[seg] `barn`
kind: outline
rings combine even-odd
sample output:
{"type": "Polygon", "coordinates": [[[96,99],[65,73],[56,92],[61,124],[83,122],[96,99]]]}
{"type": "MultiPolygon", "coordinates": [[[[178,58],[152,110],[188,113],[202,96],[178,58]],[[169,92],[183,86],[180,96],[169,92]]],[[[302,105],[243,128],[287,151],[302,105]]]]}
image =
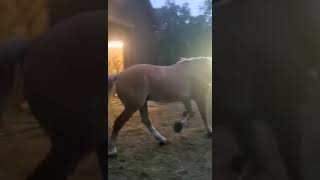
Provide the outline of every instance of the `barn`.
{"type": "MultiPolygon", "coordinates": [[[[119,72],[124,68],[136,63],[153,63],[155,46],[155,39],[154,32],[157,26],[157,22],[151,4],[148,0],[96,0],[92,1],[82,0],[36,0],[31,4],[24,0],[17,0],[17,2],[7,0],[0,3],[0,18],[1,22],[0,35],[0,41],[2,41],[18,37],[32,39],[38,37],[55,24],[66,18],[81,12],[108,8],[108,17],[107,21],[108,27],[108,73],[119,72]]],[[[13,102],[18,102],[22,95],[22,75],[20,69],[17,70],[16,91],[13,98],[13,102]]]]}
{"type": "MultiPolygon", "coordinates": [[[[0,41],[4,41],[17,38],[28,39],[32,39],[37,37],[41,35],[47,31],[50,27],[64,19],[79,13],[92,10],[99,10],[103,9],[107,10],[107,4],[106,0],[94,0],[90,1],[84,0],[34,0],[30,5],[30,1],[20,0],[14,1],[8,0],[0,1],[0,41]]],[[[11,99],[14,104],[21,101],[19,100],[23,97],[23,78],[21,70],[19,66],[16,71],[15,90],[11,99]]]]}
{"type": "Polygon", "coordinates": [[[157,26],[157,22],[155,16],[151,3],[147,0],[108,0],[108,74],[116,73],[133,64],[146,63],[151,64],[153,63],[155,46],[155,39],[154,32],[157,26]]]}
{"type": "Polygon", "coordinates": [[[107,5],[106,0],[89,0],[91,1],[85,0],[47,0],[49,9],[48,12],[49,15],[48,20],[50,25],[53,25],[59,22],[64,19],[76,14],[87,11],[96,10],[105,10],[107,9],[107,5]]]}

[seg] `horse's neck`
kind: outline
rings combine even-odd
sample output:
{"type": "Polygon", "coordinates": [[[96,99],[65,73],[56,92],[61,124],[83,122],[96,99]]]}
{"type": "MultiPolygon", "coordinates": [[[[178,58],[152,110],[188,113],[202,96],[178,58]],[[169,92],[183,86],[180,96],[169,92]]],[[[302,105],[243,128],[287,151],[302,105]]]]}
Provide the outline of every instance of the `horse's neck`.
{"type": "Polygon", "coordinates": [[[203,84],[208,84],[208,85],[212,83],[211,81],[210,83],[210,77],[206,77],[209,76],[211,76],[207,74],[205,69],[201,69],[204,68],[211,68],[209,67],[202,67],[196,62],[182,62],[177,64],[176,64],[177,69],[179,69],[185,74],[184,76],[188,78],[192,81],[203,84]]]}

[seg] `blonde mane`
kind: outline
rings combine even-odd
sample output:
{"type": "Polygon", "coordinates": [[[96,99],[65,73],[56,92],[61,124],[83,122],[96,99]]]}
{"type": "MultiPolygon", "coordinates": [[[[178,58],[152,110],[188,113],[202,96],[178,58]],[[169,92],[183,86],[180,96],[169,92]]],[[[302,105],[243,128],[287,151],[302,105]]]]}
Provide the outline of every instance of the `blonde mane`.
{"type": "Polygon", "coordinates": [[[175,64],[184,63],[182,62],[187,62],[199,60],[211,60],[212,62],[212,57],[191,57],[189,58],[180,58],[180,60],[175,64]]]}

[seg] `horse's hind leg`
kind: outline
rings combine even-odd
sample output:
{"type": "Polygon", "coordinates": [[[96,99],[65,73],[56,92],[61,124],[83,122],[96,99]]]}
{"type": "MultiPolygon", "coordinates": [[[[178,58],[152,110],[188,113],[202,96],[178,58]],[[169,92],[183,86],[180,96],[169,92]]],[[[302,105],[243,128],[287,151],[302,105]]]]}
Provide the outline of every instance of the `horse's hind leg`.
{"type": "Polygon", "coordinates": [[[236,142],[241,152],[241,156],[234,156],[232,160],[231,165],[232,170],[238,172],[242,172],[241,180],[249,180],[254,179],[254,176],[265,168],[262,158],[257,150],[257,146],[255,136],[254,125],[254,121],[247,116],[246,113],[234,113],[228,123],[228,127],[229,127],[236,142]]]}
{"type": "Polygon", "coordinates": [[[161,135],[153,125],[150,119],[148,110],[147,101],[146,101],[144,105],[139,109],[141,117],[143,123],[148,129],[156,139],[160,145],[163,145],[167,143],[167,139],[161,135]]]}
{"type": "Polygon", "coordinates": [[[45,158],[36,169],[27,179],[28,180],[66,180],[69,174],[73,172],[76,166],[88,152],[86,149],[82,148],[83,146],[79,147],[75,147],[71,148],[67,146],[57,146],[53,145],[50,151],[45,158]]]}
{"type": "Polygon", "coordinates": [[[287,169],[287,173],[290,179],[295,180],[303,180],[302,176],[301,155],[301,128],[298,117],[300,117],[293,112],[289,112],[284,115],[279,116],[271,120],[271,125],[276,137],[277,143],[280,153],[283,158],[285,165],[287,169]]]}
{"type": "MultiPolygon", "coordinates": [[[[34,172],[29,176],[27,180],[65,180],[74,170],[79,162],[94,149],[97,141],[96,135],[98,130],[90,117],[82,113],[71,113],[59,105],[44,99],[35,97],[33,98],[29,98],[30,106],[31,110],[42,127],[48,135],[52,146],[51,147],[50,151],[34,172]]],[[[100,132],[105,131],[101,129],[100,132]]]]}
{"type": "Polygon", "coordinates": [[[103,180],[107,180],[107,173],[108,161],[107,157],[108,157],[107,153],[108,149],[108,139],[107,134],[103,141],[100,142],[97,147],[96,154],[102,174],[103,180]]]}
{"type": "Polygon", "coordinates": [[[118,134],[121,129],[124,125],[137,110],[133,108],[131,108],[125,107],[124,111],[121,113],[119,117],[115,120],[112,133],[111,136],[110,141],[108,145],[108,156],[115,156],[117,153],[116,147],[115,145],[118,134]]]}

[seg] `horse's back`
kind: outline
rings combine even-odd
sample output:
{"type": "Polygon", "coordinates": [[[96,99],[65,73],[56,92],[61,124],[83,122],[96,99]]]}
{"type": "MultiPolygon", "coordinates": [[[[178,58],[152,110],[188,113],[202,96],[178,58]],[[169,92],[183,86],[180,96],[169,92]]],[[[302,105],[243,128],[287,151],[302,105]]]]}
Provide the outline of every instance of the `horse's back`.
{"type": "Polygon", "coordinates": [[[138,108],[142,106],[144,104],[148,94],[148,88],[147,83],[145,79],[145,73],[149,68],[153,67],[152,65],[144,64],[136,64],[138,65],[134,65],[127,68],[116,76],[116,91],[120,99],[125,106],[130,106],[134,108],[138,108]]]}
{"type": "Polygon", "coordinates": [[[120,98],[122,97],[125,101],[131,99],[130,102],[137,101],[137,106],[139,106],[143,103],[148,99],[162,102],[169,102],[176,101],[180,100],[185,97],[190,97],[189,85],[187,79],[187,75],[180,69],[176,69],[172,66],[158,66],[146,64],[140,64],[129,67],[122,72],[117,75],[117,79],[116,88],[120,98]]]}

